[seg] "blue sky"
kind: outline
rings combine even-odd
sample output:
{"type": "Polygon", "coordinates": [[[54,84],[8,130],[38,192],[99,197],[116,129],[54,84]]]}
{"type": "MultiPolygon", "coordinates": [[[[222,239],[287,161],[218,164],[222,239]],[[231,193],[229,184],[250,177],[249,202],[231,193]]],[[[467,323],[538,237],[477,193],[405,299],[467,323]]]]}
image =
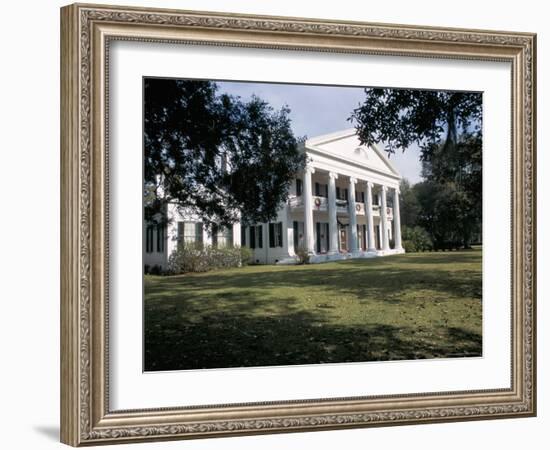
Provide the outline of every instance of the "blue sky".
{"type": "MultiPolygon", "coordinates": [[[[352,123],[347,120],[353,110],[363,101],[365,96],[363,88],[283,84],[240,82],[217,82],[221,92],[239,96],[245,100],[250,98],[254,94],[271,104],[276,110],[287,104],[291,110],[290,117],[294,134],[298,137],[306,136],[312,137],[354,127],[352,123]]],[[[404,153],[397,153],[391,156],[391,160],[403,177],[414,183],[421,180],[420,174],[421,170],[418,146],[408,148],[404,153]]]]}

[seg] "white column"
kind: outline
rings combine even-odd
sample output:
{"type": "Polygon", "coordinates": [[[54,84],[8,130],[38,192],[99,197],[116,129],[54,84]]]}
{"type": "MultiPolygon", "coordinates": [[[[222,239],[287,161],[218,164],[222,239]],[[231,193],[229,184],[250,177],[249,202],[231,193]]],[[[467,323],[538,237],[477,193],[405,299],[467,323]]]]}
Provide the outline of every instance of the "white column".
{"type": "Polygon", "coordinates": [[[312,186],[311,175],[315,172],[313,168],[309,166],[307,166],[304,171],[303,182],[303,192],[302,192],[304,211],[304,226],[305,242],[306,248],[309,254],[314,254],[314,230],[313,221],[312,198],[312,186]]]}
{"type": "Polygon", "coordinates": [[[380,212],[382,231],[382,250],[389,250],[388,230],[387,207],[387,199],[386,201],[387,187],[382,185],[381,194],[381,201],[380,212]]]}
{"type": "Polygon", "coordinates": [[[393,205],[393,212],[394,236],[395,250],[402,250],[401,231],[400,216],[399,193],[400,193],[399,188],[394,188],[393,205]]]}
{"type": "Polygon", "coordinates": [[[350,231],[349,235],[350,253],[357,253],[358,249],[357,242],[357,220],[356,215],[355,192],[355,185],[357,181],[355,178],[350,178],[349,182],[348,195],[349,224],[350,231]]]}
{"type": "Polygon", "coordinates": [[[338,177],[337,173],[329,172],[328,199],[328,205],[329,227],[329,254],[338,254],[338,232],[337,217],[336,196],[336,192],[335,181],[338,177]]]}
{"type": "Polygon", "coordinates": [[[233,228],[232,232],[233,236],[233,245],[236,246],[242,246],[241,239],[241,223],[237,222],[233,224],[233,228]]]}
{"type": "Polygon", "coordinates": [[[285,205],[286,223],[286,228],[283,229],[283,233],[285,241],[284,242],[289,256],[294,255],[296,250],[294,247],[294,234],[293,221],[291,215],[291,209],[288,204],[285,205]]]}
{"type": "Polygon", "coordinates": [[[367,181],[365,188],[365,197],[366,201],[365,204],[365,210],[367,225],[367,251],[372,252],[376,251],[375,243],[374,230],[373,215],[372,192],[373,182],[367,181]]]}

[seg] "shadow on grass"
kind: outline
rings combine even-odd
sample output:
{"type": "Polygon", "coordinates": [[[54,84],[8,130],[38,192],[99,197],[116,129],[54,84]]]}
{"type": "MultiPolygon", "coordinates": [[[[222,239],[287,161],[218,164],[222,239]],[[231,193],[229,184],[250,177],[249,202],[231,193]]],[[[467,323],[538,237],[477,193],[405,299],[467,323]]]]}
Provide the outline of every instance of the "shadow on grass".
{"type": "MultiPolygon", "coordinates": [[[[377,260],[354,260],[318,265],[295,267],[282,267],[264,266],[264,268],[254,268],[253,272],[235,270],[161,278],[162,282],[146,284],[146,297],[167,298],[174,296],[192,298],[210,297],[212,292],[218,290],[232,290],[255,289],[258,294],[284,288],[310,288],[312,293],[319,289],[339,295],[354,295],[360,298],[383,301],[400,302],[399,298],[401,294],[418,290],[428,290],[439,293],[440,299],[470,296],[481,299],[481,266],[479,257],[472,259],[472,269],[464,269],[444,270],[450,265],[441,263],[439,258],[431,258],[433,265],[427,268],[418,265],[418,260],[409,258],[405,260],[406,268],[399,268],[401,262],[398,258],[390,262],[381,262],[377,260]]],[[[462,265],[471,263],[460,257],[462,265]]]]}
{"type": "Polygon", "coordinates": [[[226,314],[213,314],[205,320],[198,323],[188,320],[182,315],[176,316],[168,314],[162,319],[162,327],[157,319],[146,325],[145,348],[145,371],[288,365],[416,359],[475,356],[481,356],[481,336],[458,328],[435,328],[427,332],[409,327],[398,327],[386,325],[341,326],[324,322],[319,315],[303,311],[275,316],[254,317],[243,314],[230,320],[226,314]]]}

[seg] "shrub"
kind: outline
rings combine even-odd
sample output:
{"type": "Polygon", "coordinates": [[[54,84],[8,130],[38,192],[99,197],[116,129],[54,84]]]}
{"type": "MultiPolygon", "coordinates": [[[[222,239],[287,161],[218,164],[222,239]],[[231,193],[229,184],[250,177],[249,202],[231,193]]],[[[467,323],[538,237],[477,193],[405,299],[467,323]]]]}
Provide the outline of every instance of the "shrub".
{"type": "Polygon", "coordinates": [[[308,251],[305,247],[301,246],[295,250],[296,255],[298,260],[298,264],[309,264],[310,256],[309,252],[308,251]]]}
{"type": "Polygon", "coordinates": [[[144,274],[157,275],[162,275],[164,272],[161,266],[159,265],[155,265],[151,266],[147,264],[145,265],[144,266],[144,274]]]}
{"type": "Polygon", "coordinates": [[[406,252],[411,253],[418,252],[429,251],[433,249],[433,243],[429,235],[425,229],[418,226],[412,228],[408,227],[402,227],[402,245],[406,252]]]}
{"type": "Polygon", "coordinates": [[[246,266],[250,263],[253,256],[253,252],[250,248],[245,246],[241,246],[240,248],[241,264],[242,266],[246,266]]]}
{"type": "Polygon", "coordinates": [[[205,245],[198,245],[187,243],[181,243],[177,248],[170,256],[168,264],[168,269],[170,273],[177,274],[192,272],[204,272],[215,269],[237,267],[243,266],[243,255],[248,260],[251,254],[247,254],[245,250],[241,247],[233,247],[231,246],[218,248],[205,245]]]}
{"type": "Polygon", "coordinates": [[[207,253],[209,253],[209,266],[215,269],[218,268],[223,268],[240,267],[242,264],[242,260],[241,251],[240,247],[227,246],[229,247],[213,248],[215,247],[207,247],[207,253]]]}
{"type": "Polygon", "coordinates": [[[416,246],[414,243],[414,242],[407,240],[403,240],[402,242],[402,246],[406,253],[412,253],[417,252],[416,246]]]}

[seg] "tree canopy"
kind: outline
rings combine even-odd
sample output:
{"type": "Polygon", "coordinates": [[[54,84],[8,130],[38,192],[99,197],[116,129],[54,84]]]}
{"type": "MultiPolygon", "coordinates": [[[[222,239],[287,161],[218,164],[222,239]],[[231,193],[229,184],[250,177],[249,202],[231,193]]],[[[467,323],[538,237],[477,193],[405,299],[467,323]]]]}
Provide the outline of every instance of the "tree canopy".
{"type": "Polygon", "coordinates": [[[371,145],[381,142],[385,143],[385,149],[390,155],[399,149],[403,151],[415,143],[420,147],[422,159],[428,158],[436,147],[456,144],[459,135],[464,133],[477,134],[481,133],[482,99],[481,93],[426,90],[379,88],[367,88],[365,102],[353,111],[350,120],[355,123],[361,143],[371,145]]]}
{"type": "Polygon", "coordinates": [[[293,177],[305,164],[305,155],[298,150],[298,143],[291,130],[288,106],[276,111],[268,103],[257,97],[244,101],[239,97],[219,93],[217,84],[209,81],[146,78],[144,85],[145,108],[144,117],[144,159],[145,215],[148,220],[158,217],[167,203],[174,203],[181,208],[192,208],[207,226],[214,223],[228,225],[242,219],[246,222],[265,222],[274,218],[281,202],[285,200],[293,177]]]}
{"type": "Polygon", "coordinates": [[[435,248],[454,248],[458,246],[469,247],[473,237],[481,231],[482,197],[482,94],[473,92],[433,91],[380,88],[367,88],[365,101],[353,111],[349,119],[356,124],[357,133],[361,143],[370,145],[383,143],[389,156],[398,150],[405,151],[415,143],[420,149],[420,157],[422,161],[422,182],[411,187],[407,181],[402,182],[401,191],[404,225],[410,227],[421,226],[429,233],[435,248]]]}

